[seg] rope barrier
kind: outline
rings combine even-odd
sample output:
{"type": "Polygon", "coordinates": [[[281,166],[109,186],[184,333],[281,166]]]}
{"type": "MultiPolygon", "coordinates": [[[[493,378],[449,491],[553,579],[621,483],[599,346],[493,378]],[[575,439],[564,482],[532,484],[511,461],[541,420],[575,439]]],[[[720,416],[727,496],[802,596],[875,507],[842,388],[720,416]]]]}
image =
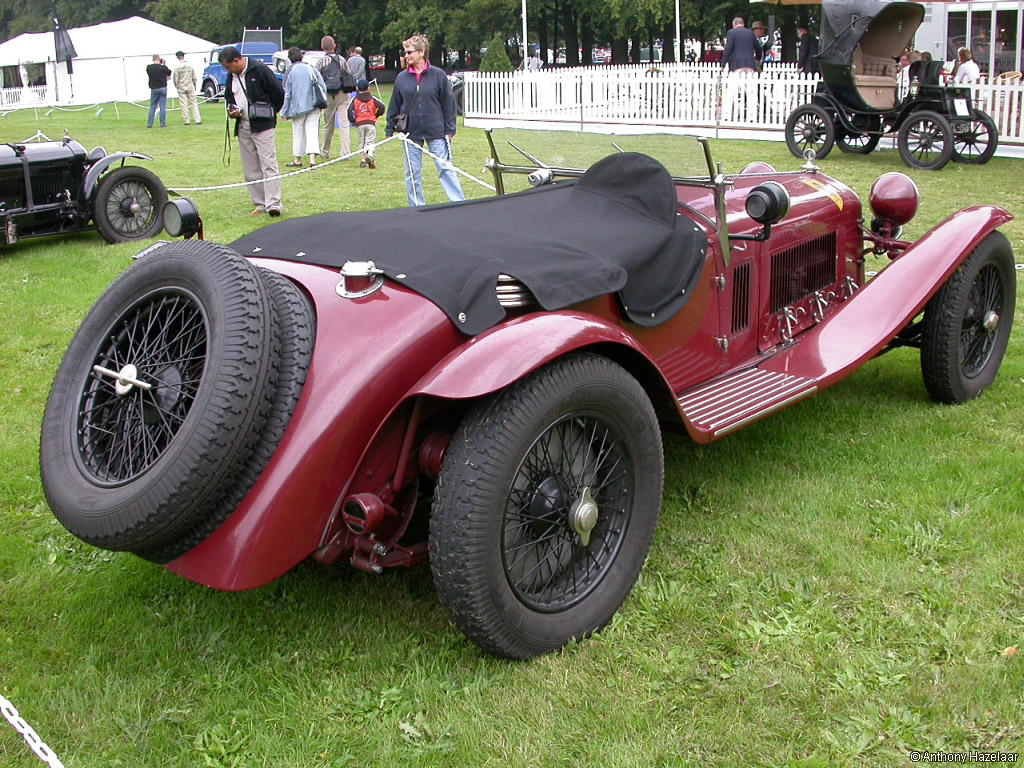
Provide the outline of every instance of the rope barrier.
{"type": "Polygon", "coordinates": [[[0,694],[0,713],[22,737],[38,758],[52,768],[64,768],[63,764],[56,755],[40,738],[34,729],[23,719],[10,701],[0,694]]]}
{"type": "Polygon", "coordinates": [[[330,160],[298,170],[259,179],[228,184],[199,187],[180,187],[167,185],[167,189],[178,194],[214,191],[241,188],[249,186],[287,178],[318,170],[350,158],[379,148],[398,139],[405,144],[405,151],[408,152],[410,145],[439,162],[446,162],[450,164],[455,172],[471,180],[493,192],[495,187],[458,168],[451,162],[435,155],[425,148],[420,146],[403,134],[396,134],[364,149],[356,150],[330,160]]]}

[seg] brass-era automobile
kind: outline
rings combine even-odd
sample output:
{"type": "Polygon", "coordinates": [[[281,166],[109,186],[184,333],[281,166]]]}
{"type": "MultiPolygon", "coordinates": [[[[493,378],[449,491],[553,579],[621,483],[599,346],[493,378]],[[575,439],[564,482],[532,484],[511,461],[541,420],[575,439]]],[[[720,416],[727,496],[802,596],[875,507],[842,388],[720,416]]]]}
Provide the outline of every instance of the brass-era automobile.
{"type": "Polygon", "coordinates": [[[148,156],[133,152],[108,153],[100,146],[89,152],[77,141],[66,137],[59,141],[27,141],[15,143],[0,143],[0,245],[9,245],[23,238],[97,229],[107,241],[113,243],[152,238],[162,231],[161,210],[167,199],[167,193],[162,183],[150,170],[125,164],[126,159],[152,160],[148,156]]]}
{"type": "Polygon", "coordinates": [[[992,118],[974,105],[970,85],[942,84],[943,61],[917,61],[900,73],[896,62],[910,43],[924,16],[924,5],[912,2],[888,2],[884,0],[823,0],[820,46],[817,60],[822,80],[810,103],[796,108],[788,118],[785,133],[787,147],[799,158],[810,148],[821,159],[835,146],[847,153],[867,154],[875,149],[883,135],[896,132],[898,153],[906,166],[926,170],[939,170],[951,160],[969,164],[986,164],[998,148],[998,130],[992,118]]]}
{"type": "MultiPolygon", "coordinates": [[[[41,471],[46,497],[56,517],[73,534],[101,548],[131,551],[195,582],[222,590],[252,589],[277,578],[308,557],[327,564],[341,561],[372,574],[429,561],[441,603],[465,636],[492,653],[521,660],[555,649],[604,627],[627,596],[648,554],[663,498],[662,425],[685,431],[697,443],[709,443],[814,395],[895,346],[920,347],[924,386],[941,403],[959,403],[978,396],[993,382],[1008,344],[1015,301],[1014,256],[998,227],[1012,218],[1002,208],[980,204],[955,212],[914,243],[898,236],[918,207],[918,190],[907,176],[888,172],[874,183],[868,213],[855,193],[810,163],[786,173],[755,162],[733,176],[715,170],[708,142],[678,141],[696,147],[702,170],[676,176],[647,154],[615,153],[584,169],[489,162],[499,188],[528,174],[535,188],[493,198],[413,209],[300,217],[263,227],[227,247],[193,239],[150,246],[98,299],[70,343],[52,386],[41,434],[41,471]],[[868,281],[864,257],[886,253],[892,262],[868,281]]],[[[194,208],[175,200],[164,215],[172,234],[191,234],[201,225],[194,208]]]]}

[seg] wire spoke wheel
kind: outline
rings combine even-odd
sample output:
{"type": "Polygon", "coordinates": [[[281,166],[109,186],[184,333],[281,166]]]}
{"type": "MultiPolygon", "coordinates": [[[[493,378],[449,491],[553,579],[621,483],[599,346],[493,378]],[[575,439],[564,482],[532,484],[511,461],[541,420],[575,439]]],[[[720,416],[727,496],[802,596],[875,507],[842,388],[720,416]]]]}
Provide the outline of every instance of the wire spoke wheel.
{"type": "Polygon", "coordinates": [[[452,620],[472,641],[493,654],[523,660],[561,647],[605,627],[627,596],[642,567],[654,533],[661,500],[664,469],[659,426],[652,405],[638,382],[623,367],[594,354],[571,354],[554,361],[481,402],[465,415],[445,454],[430,520],[430,562],[439,597],[452,620]]]}
{"type": "Polygon", "coordinates": [[[516,473],[506,502],[502,535],[502,556],[506,576],[517,597],[528,607],[543,612],[563,610],[583,599],[603,579],[620,546],[629,520],[635,477],[623,440],[616,427],[596,414],[573,414],[549,427],[530,449],[516,473]]]}
{"type": "Polygon", "coordinates": [[[157,292],[145,297],[120,318],[105,336],[107,342],[96,354],[92,374],[80,397],[78,413],[78,449],[83,468],[98,484],[118,485],[129,481],[144,472],[161,457],[189,413],[204,372],[208,331],[205,316],[195,297],[187,293],[175,290],[157,292]],[[131,373],[143,386],[126,383],[98,370],[131,373]]]}
{"type": "Polygon", "coordinates": [[[47,500],[56,518],[72,533],[87,542],[107,549],[132,551],[164,545],[211,518],[243,474],[272,409],[281,361],[281,326],[274,303],[254,267],[232,250],[200,241],[167,244],[138,259],[103,292],[77,330],[58,368],[46,406],[40,440],[40,473],[47,500]]]}
{"type": "Polygon", "coordinates": [[[154,237],[162,228],[162,209],[167,200],[167,192],[160,180],[147,169],[131,166],[115,169],[103,177],[96,191],[94,202],[93,217],[100,234],[109,242],[123,242],[154,237]]]}
{"type": "Polygon", "coordinates": [[[999,274],[995,267],[990,264],[982,268],[971,287],[963,317],[960,335],[960,352],[962,369],[965,376],[973,379],[983,370],[991,358],[997,337],[995,333],[1004,310],[1002,287],[999,274]]]}
{"type": "Polygon", "coordinates": [[[136,235],[147,228],[152,222],[156,214],[152,198],[146,188],[139,181],[132,180],[114,186],[109,197],[106,202],[106,209],[107,215],[112,224],[127,235],[136,235]]]}

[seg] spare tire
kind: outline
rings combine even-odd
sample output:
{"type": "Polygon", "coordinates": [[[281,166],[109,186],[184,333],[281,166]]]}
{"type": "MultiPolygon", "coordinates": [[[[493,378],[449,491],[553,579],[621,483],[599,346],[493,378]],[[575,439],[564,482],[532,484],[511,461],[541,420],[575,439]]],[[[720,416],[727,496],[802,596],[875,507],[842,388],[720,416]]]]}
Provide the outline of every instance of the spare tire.
{"type": "Polygon", "coordinates": [[[40,445],[40,468],[45,495],[55,516],[70,532],[89,543],[109,550],[127,550],[156,545],[173,538],[211,513],[249,455],[272,405],[280,347],[280,330],[269,294],[254,267],[232,250],[204,242],[176,242],[154,251],[133,264],[101,295],[74,336],[59,367],[45,410],[40,445]]]}
{"type": "Polygon", "coordinates": [[[278,273],[262,268],[258,271],[270,294],[280,321],[281,335],[281,348],[276,389],[269,414],[252,451],[240,470],[236,480],[216,505],[215,509],[190,529],[171,541],[152,547],[135,550],[136,555],[160,564],[166,563],[182,555],[206,539],[227,519],[256,483],[283,437],[304,385],[313,351],[315,336],[315,315],[308,299],[296,285],[278,273]]]}

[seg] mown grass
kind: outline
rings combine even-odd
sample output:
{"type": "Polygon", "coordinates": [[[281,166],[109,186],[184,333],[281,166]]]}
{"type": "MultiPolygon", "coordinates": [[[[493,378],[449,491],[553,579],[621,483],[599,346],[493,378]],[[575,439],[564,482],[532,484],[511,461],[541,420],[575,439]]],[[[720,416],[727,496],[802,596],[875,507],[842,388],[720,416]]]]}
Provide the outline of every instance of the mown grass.
{"type": "MultiPolygon", "coordinates": [[[[38,427],[52,375],[78,321],[138,247],[107,245],[95,234],[25,241],[0,253],[0,689],[70,768],[121,766],[380,766],[400,763],[445,766],[907,765],[909,750],[985,749],[1019,753],[1024,742],[1022,658],[1002,655],[1024,641],[1024,568],[1021,471],[1024,343],[1017,329],[995,386],[978,401],[952,409],[929,402],[911,349],[886,355],[823,394],[708,447],[668,434],[666,493],[661,522],[645,572],[610,628],[585,643],[526,664],[511,664],[482,655],[449,624],[435,597],[427,566],[374,578],[351,570],[304,564],[265,588],[234,594],[209,591],[129,555],[105,553],[78,542],[54,521],[43,499],[37,471],[38,427]]],[[[0,120],[3,141],[69,132],[85,144],[148,152],[152,168],[171,187],[239,181],[239,160],[222,166],[223,112],[207,104],[203,126],[145,130],[145,112],[129,107],[94,113],[10,114],[0,120]]],[[[382,147],[375,172],[342,162],[285,182],[286,215],[404,206],[399,149],[382,147]]],[[[990,201],[1021,212],[1020,161],[997,158],[984,167],[950,166],[939,174],[912,173],[922,192],[921,212],[907,231],[914,238],[963,205],[990,201]]],[[[224,243],[268,222],[247,217],[251,206],[244,190],[196,194],[210,239],[224,243]]],[[[902,168],[893,150],[863,157],[830,156],[821,165],[863,196],[879,173],[902,168]]],[[[713,151],[730,172],[757,158],[788,170],[798,165],[781,144],[716,141],[713,151]]],[[[464,129],[456,139],[456,162],[478,176],[487,153],[482,131],[464,129]]],[[[13,730],[0,721],[0,765],[16,768],[40,764],[13,730]]],[[[547,159],[574,152],[579,137],[550,135],[547,159]]],[[[627,150],[659,145],[661,138],[619,138],[627,150]]],[[[1019,255],[1024,252],[1022,224],[1004,227],[1019,255]]],[[[290,131],[278,132],[279,157],[290,157],[290,131]]],[[[426,171],[429,201],[442,199],[435,177],[426,171]]],[[[488,193],[465,182],[472,197],[488,193]]]]}

